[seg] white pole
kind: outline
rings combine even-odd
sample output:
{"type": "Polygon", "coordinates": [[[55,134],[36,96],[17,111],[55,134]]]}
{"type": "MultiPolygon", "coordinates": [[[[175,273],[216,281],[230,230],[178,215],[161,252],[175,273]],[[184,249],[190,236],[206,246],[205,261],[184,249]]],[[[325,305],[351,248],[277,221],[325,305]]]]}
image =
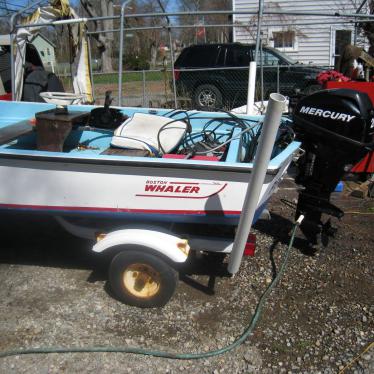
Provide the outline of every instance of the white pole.
{"type": "Polygon", "coordinates": [[[234,275],[239,269],[247,240],[258,204],[262,188],[279,126],[286,99],[283,95],[273,92],[270,96],[267,109],[263,123],[258,147],[255,155],[254,164],[247,190],[238,227],[228,265],[228,272],[234,275]]]}
{"type": "Polygon", "coordinates": [[[88,19],[89,18],[73,18],[71,19],[67,19],[54,21],[49,24],[54,25],[63,25],[68,24],[83,23],[87,23],[88,19]]]}
{"type": "Polygon", "coordinates": [[[256,61],[251,61],[249,67],[248,92],[247,99],[246,114],[249,115],[253,115],[254,109],[255,85],[256,87],[256,75],[257,65],[256,61]]]}
{"type": "MultiPolygon", "coordinates": [[[[260,38],[263,10],[264,0],[259,0],[258,21],[256,37],[256,46],[255,50],[254,61],[250,61],[249,72],[248,84],[247,97],[247,102],[246,115],[252,115],[254,111],[254,99],[255,95],[256,77],[256,70],[257,65],[259,48],[260,44],[260,38]]],[[[262,60],[261,63],[262,66],[262,60]]]]}

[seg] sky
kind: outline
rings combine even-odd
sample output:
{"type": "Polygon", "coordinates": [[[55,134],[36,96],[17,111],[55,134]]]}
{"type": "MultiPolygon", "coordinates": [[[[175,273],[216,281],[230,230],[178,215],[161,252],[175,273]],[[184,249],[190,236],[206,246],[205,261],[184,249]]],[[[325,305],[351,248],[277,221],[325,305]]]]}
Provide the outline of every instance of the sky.
{"type": "MultiPolygon", "coordinates": [[[[3,8],[5,3],[6,3],[9,10],[18,10],[34,2],[35,1],[29,0],[0,0],[0,8],[3,8]]],[[[167,10],[171,11],[175,11],[176,10],[178,6],[178,1],[174,0],[169,1],[169,2],[167,10]]],[[[70,0],[71,4],[75,4],[79,2],[79,0],[70,0]]]]}

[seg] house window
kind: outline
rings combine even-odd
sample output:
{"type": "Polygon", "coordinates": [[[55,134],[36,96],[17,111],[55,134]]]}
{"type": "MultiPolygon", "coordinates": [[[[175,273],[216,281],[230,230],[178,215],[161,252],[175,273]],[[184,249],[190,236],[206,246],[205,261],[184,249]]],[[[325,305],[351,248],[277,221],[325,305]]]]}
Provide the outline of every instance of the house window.
{"type": "Polygon", "coordinates": [[[269,30],[269,35],[272,48],[273,47],[278,49],[282,51],[296,51],[298,47],[297,42],[297,37],[295,31],[291,30],[269,30]]]}
{"type": "Polygon", "coordinates": [[[44,57],[45,57],[44,51],[40,51],[41,56],[44,57]]]}
{"type": "Polygon", "coordinates": [[[47,55],[50,56],[50,50],[51,49],[47,48],[47,55]]]}
{"type": "Polygon", "coordinates": [[[335,52],[333,56],[334,60],[333,62],[334,64],[334,69],[339,69],[339,64],[341,55],[343,51],[346,46],[352,43],[352,30],[335,30],[335,52]]]}

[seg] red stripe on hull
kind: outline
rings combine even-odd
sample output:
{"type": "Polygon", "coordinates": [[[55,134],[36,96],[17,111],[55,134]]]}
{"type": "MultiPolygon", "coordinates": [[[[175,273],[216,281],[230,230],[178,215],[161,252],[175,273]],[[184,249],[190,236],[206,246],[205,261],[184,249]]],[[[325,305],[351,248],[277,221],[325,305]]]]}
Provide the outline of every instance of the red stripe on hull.
{"type": "Polygon", "coordinates": [[[161,210],[139,209],[112,208],[92,207],[83,207],[61,206],[50,206],[32,205],[10,204],[0,204],[0,208],[11,209],[24,209],[45,211],[48,210],[64,211],[64,212],[68,211],[77,212],[75,211],[93,212],[97,212],[124,213],[133,213],[162,214],[197,215],[237,215],[241,213],[240,211],[233,211],[211,210],[208,211],[204,210],[161,210]]]}

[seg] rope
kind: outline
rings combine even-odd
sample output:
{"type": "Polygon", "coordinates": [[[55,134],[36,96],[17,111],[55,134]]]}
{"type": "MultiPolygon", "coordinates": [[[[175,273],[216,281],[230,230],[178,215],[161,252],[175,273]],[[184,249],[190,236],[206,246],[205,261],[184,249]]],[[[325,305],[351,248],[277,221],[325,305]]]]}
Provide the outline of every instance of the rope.
{"type": "Polygon", "coordinates": [[[342,374],[354,364],[360,357],[374,346],[374,342],[371,342],[364,350],[353,359],[341,370],[340,370],[338,374],[342,374]]]}

